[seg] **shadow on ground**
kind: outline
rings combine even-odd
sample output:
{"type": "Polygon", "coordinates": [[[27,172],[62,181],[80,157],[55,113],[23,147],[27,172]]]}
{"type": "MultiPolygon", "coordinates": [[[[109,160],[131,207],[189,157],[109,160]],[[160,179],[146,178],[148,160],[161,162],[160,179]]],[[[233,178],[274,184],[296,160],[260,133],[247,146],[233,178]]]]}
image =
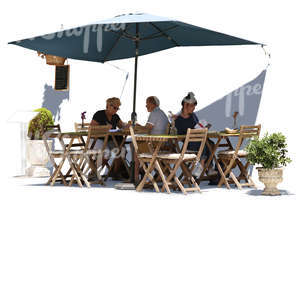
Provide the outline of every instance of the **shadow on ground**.
{"type": "Polygon", "coordinates": [[[290,192],[287,190],[279,190],[281,194],[281,195],[276,196],[272,196],[262,195],[261,194],[263,190],[251,190],[247,192],[248,195],[253,196],[260,196],[274,198],[274,197],[277,198],[277,197],[280,198],[280,197],[289,195],[290,196],[295,195],[295,194],[290,192]]]}
{"type": "MultiPolygon", "coordinates": [[[[32,183],[24,183],[24,186],[31,187],[41,187],[62,188],[69,188],[67,189],[74,188],[80,188],[75,182],[71,187],[67,186],[65,186],[57,181],[54,185],[55,186],[46,185],[48,178],[47,179],[46,177],[44,182],[32,183]]],[[[109,179],[105,182],[105,186],[104,186],[97,184],[92,184],[90,189],[88,190],[101,189],[116,189],[113,187],[117,184],[123,182],[121,181],[114,181],[109,179]]],[[[200,184],[201,192],[205,193],[210,190],[214,190],[219,189],[216,185],[209,185],[206,183],[202,183],[200,184]]],[[[156,193],[154,189],[149,188],[145,188],[142,192],[149,193],[156,193]]],[[[171,190],[172,195],[173,194],[183,194],[180,190],[175,191],[171,190]]],[[[83,188],[87,188],[84,184],[83,188]]],[[[23,177],[24,180],[27,177],[23,177]]],[[[135,192],[135,189],[131,191],[135,192]]]]}

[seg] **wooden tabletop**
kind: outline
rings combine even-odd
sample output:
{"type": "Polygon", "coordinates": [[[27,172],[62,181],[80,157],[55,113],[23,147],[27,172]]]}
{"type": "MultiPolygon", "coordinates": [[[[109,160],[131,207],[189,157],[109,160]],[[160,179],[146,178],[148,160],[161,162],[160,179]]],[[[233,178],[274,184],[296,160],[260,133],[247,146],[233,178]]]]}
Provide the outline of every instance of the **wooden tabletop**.
{"type": "MultiPolygon", "coordinates": [[[[150,141],[165,141],[171,139],[181,139],[179,140],[185,139],[185,135],[160,135],[140,134],[136,134],[136,138],[137,140],[150,141]]],[[[88,135],[88,131],[79,131],[75,132],[69,132],[53,133],[49,133],[49,137],[53,137],[62,136],[71,138],[76,137],[86,136],[88,135]]],[[[209,138],[230,137],[234,137],[234,136],[238,137],[241,133],[227,133],[224,131],[216,132],[218,131],[208,131],[207,136],[209,138]]],[[[110,132],[109,131],[109,135],[119,136],[130,135],[130,133],[128,129],[124,129],[126,130],[121,130],[110,132]]],[[[247,135],[251,136],[251,133],[247,135]]]]}
{"type": "MultiPolygon", "coordinates": [[[[185,139],[186,135],[158,135],[140,134],[136,134],[136,139],[139,140],[148,141],[146,140],[153,141],[163,141],[171,139],[185,139]]],[[[223,131],[218,132],[216,131],[208,131],[207,136],[209,138],[229,137],[234,137],[234,136],[238,137],[240,135],[239,131],[238,133],[227,133],[223,131]]],[[[251,134],[248,135],[251,136],[251,134]]]]}
{"type": "MultiPolygon", "coordinates": [[[[83,131],[65,132],[58,133],[58,132],[53,133],[49,132],[48,131],[48,136],[51,138],[61,136],[68,138],[68,137],[70,138],[79,137],[88,136],[88,131],[83,130],[83,131]]],[[[109,132],[109,135],[119,136],[130,135],[130,134],[129,130],[119,130],[117,131],[109,132]]]]}

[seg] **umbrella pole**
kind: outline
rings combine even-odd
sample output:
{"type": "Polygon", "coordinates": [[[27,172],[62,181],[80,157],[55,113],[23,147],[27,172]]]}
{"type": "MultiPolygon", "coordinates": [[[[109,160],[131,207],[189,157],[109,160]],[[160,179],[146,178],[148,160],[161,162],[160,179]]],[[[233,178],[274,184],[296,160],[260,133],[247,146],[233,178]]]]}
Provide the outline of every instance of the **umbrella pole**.
{"type": "MultiPolygon", "coordinates": [[[[137,117],[136,110],[136,96],[137,80],[137,75],[138,59],[138,55],[136,55],[135,58],[135,62],[134,79],[134,85],[133,102],[133,108],[131,116],[131,119],[133,126],[136,124],[137,117]]],[[[138,49],[135,50],[138,51],[138,49]]]]}
{"type": "Polygon", "coordinates": [[[136,24],[136,28],[135,45],[135,61],[134,80],[134,84],[133,103],[133,110],[131,116],[131,118],[133,126],[135,125],[137,119],[136,108],[136,97],[137,79],[137,70],[138,64],[139,46],[139,24],[136,24]]]}
{"type": "MultiPolygon", "coordinates": [[[[133,110],[131,116],[131,120],[134,128],[137,120],[136,107],[136,99],[137,79],[137,69],[138,65],[139,45],[139,24],[136,24],[136,30],[135,49],[136,50],[135,57],[135,61],[134,80],[134,84],[133,103],[133,110]]],[[[137,160],[136,154],[132,146],[132,152],[131,171],[131,183],[135,184],[138,178],[136,178],[138,173],[138,169],[135,168],[139,168],[139,164],[137,160]]]]}

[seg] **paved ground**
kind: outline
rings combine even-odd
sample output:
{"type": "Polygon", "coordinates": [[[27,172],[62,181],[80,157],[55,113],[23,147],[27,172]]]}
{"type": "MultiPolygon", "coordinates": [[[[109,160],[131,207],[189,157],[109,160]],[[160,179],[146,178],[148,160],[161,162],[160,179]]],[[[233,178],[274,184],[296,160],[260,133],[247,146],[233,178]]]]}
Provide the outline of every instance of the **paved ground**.
{"type": "Polygon", "coordinates": [[[108,187],[96,187],[90,189],[57,185],[53,187],[45,186],[45,179],[11,178],[3,181],[0,214],[0,277],[1,290],[6,299],[237,299],[299,299],[299,252],[299,204],[293,191],[282,188],[283,195],[276,197],[259,196],[261,190],[229,190],[201,185],[203,192],[185,196],[179,193],[169,195],[150,192],[121,191],[113,188],[113,182],[109,182],[108,187]]]}

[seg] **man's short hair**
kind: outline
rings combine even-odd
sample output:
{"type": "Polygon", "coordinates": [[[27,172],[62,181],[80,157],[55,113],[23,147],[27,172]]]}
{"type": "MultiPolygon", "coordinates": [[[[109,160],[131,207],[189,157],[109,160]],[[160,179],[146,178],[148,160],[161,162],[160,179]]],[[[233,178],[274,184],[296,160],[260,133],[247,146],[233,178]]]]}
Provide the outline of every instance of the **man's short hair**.
{"type": "Polygon", "coordinates": [[[146,101],[150,101],[149,102],[156,105],[157,106],[161,105],[160,104],[160,103],[159,99],[155,96],[149,96],[146,101]]]}

